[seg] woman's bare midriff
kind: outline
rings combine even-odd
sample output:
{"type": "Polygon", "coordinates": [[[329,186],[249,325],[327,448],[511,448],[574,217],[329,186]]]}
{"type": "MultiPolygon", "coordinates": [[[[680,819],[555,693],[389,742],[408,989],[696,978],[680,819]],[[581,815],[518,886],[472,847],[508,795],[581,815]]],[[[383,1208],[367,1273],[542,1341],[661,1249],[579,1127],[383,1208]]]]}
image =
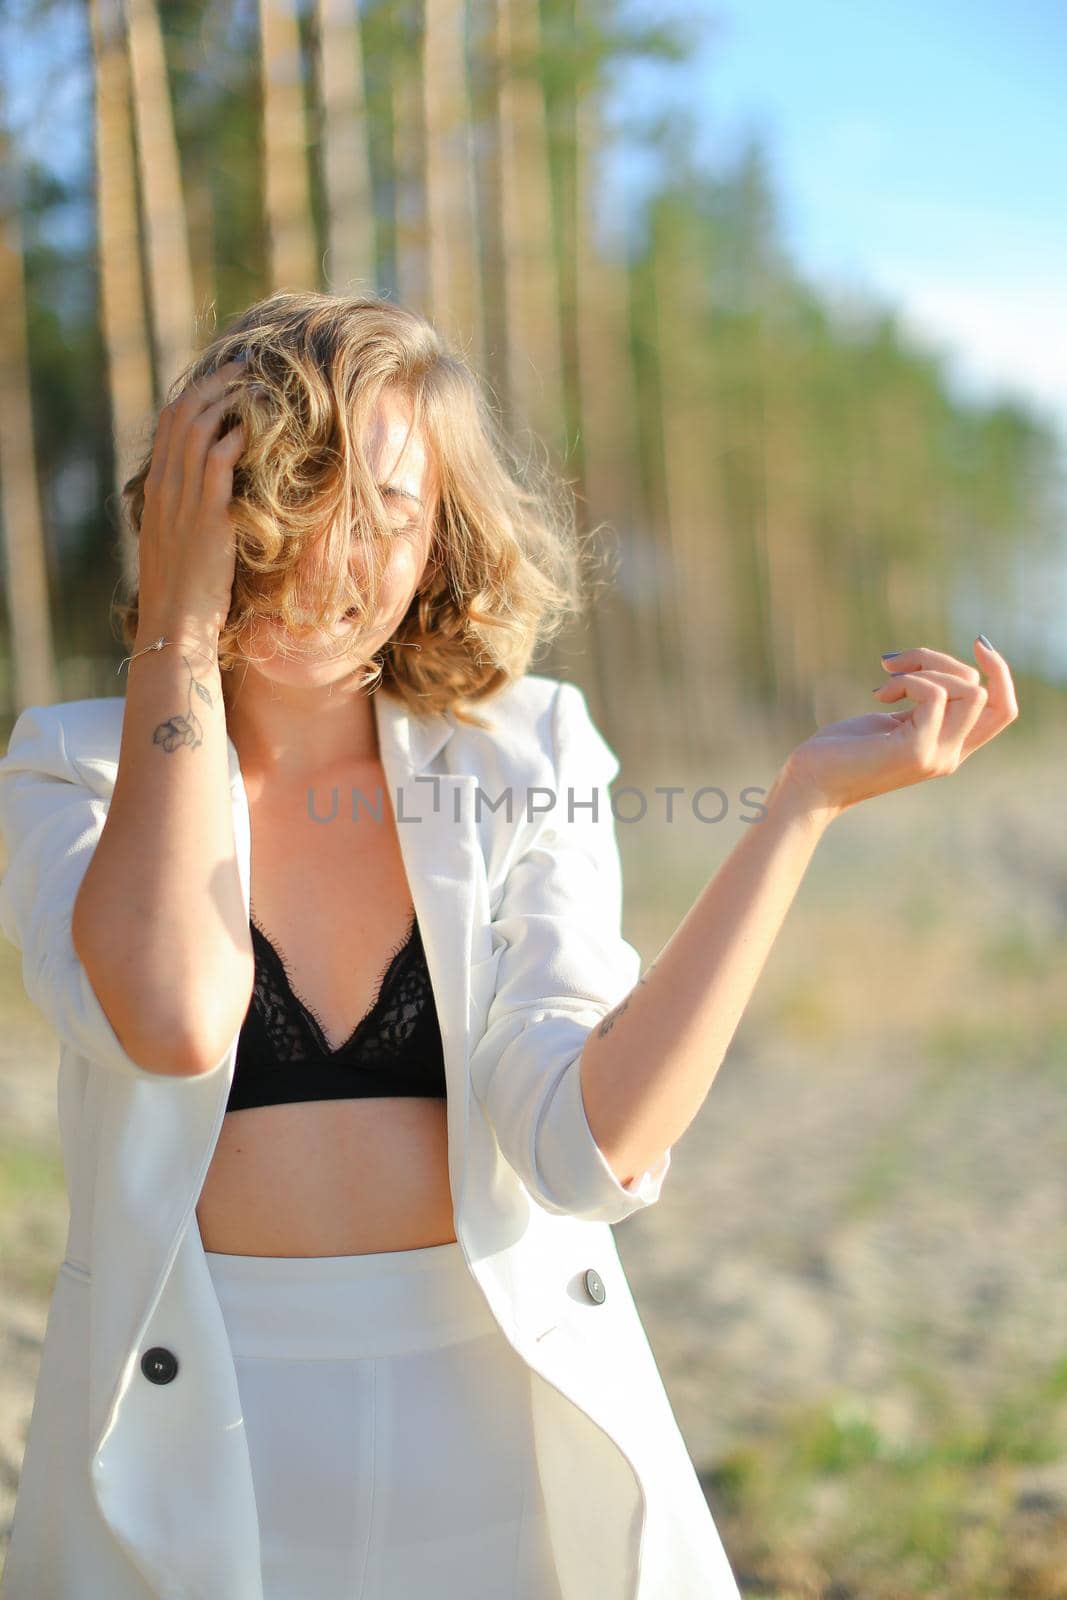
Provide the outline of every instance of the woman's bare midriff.
{"type": "MultiPolygon", "coordinates": [[[[331,1256],[414,1249],[456,1241],[449,1172],[446,1099],[407,1096],[301,1101],[227,1112],[195,1212],[204,1250],[233,1254],[275,1256],[331,1256]]],[[[326,823],[308,817],[307,788],[284,796],[272,793],[269,804],[246,782],[252,830],[251,896],[253,916],[284,956],[295,991],[318,1018],[332,1047],[347,1038],[373,1001],[379,977],[407,930],[412,903],[381,765],[371,761],[329,781],[338,785],[337,818],[326,823]],[[373,807],[382,786],[382,822],[361,808],[358,822],[351,822],[350,785],[358,787],[373,807]]],[[[314,789],[314,809],[324,817],[333,809],[328,785],[314,789]]]]}
{"type": "Polygon", "coordinates": [[[204,1249],[231,1254],[282,1256],[330,1256],[412,1249],[454,1241],[453,1210],[447,1163],[447,1135],[444,1101],[404,1098],[306,1102],[250,1108],[226,1114],[196,1213],[204,1249]]]}

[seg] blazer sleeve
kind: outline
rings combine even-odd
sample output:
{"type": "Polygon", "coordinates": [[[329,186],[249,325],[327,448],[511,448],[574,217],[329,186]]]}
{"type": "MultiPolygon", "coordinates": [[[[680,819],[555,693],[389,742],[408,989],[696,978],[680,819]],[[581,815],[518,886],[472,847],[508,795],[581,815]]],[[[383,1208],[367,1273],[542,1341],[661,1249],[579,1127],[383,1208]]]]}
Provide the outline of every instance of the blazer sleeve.
{"type": "Polygon", "coordinates": [[[472,1088],[491,1125],[504,1156],[538,1204],[550,1212],[613,1223],[657,1201],[672,1158],[669,1149],[655,1166],[623,1186],[593,1138],[581,1094],[579,1064],[585,1042],[592,1030],[630,992],[640,976],[640,953],[621,936],[622,873],[608,786],[619,770],[619,760],[594,724],[582,690],[564,681],[557,690],[553,713],[556,782],[554,806],[543,813],[538,830],[511,865],[492,925],[494,944],[504,941],[485,1031],[471,1053],[472,1088]]]}
{"type": "Polygon", "coordinates": [[[31,706],[22,711],[13,728],[6,755],[0,762],[0,826],[6,849],[6,865],[0,884],[0,930],[22,953],[22,976],[26,994],[54,1030],[62,1044],[87,1059],[127,1076],[158,1081],[158,1075],[134,1061],[125,1051],[97,997],[72,943],[71,920],[77,894],[107,817],[108,802],[88,790],[69,761],[57,706],[31,706]]]}

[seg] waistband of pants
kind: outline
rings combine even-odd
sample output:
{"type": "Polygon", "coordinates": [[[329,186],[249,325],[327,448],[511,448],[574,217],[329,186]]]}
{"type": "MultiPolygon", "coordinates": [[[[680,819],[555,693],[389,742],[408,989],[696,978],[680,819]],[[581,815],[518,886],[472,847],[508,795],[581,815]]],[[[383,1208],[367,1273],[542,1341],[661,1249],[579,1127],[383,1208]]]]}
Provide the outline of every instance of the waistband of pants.
{"type": "Polygon", "coordinates": [[[383,1356],[437,1348],[498,1331],[498,1324],[468,1266],[458,1241],[419,1249],[329,1257],[273,1257],[204,1252],[235,1356],[315,1359],[383,1356]]]}

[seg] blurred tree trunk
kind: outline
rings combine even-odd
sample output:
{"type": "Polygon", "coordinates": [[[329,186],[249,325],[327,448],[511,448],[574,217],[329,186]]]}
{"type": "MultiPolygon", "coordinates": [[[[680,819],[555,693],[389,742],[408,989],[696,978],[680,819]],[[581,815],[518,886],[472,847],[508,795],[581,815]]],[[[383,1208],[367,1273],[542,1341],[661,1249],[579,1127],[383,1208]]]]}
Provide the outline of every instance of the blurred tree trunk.
{"type": "Polygon", "coordinates": [[[210,173],[199,158],[194,158],[187,179],[188,204],[187,215],[190,264],[193,281],[194,303],[206,308],[217,298],[215,260],[217,245],[214,203],[210,173]]]}
{"type": "MultiPolygon", "coordinates": [[[[95,78],[95,139],[98,267],[103,342],[106,353],[114,454],[115,490],[120,491],[144,449],[154,403],[150,339],[146,315],[129,98],[130,88],[121,0],[90,0],[90,18],[95,78]]],[[[123,523],[120,549],[126,576],[135,572],[135,546],[123,523]]]]}
{"type": "Polygon", "coordinates": [[[496,49],[498,97],[501,226],[510,418],[512,429],[530,429],[549,444],[558,459],[566,456],[565,400],[563,386],[559,288],[543,91],[538,72],[540,40],[537,0],[496,0],[496,49]]]}
{"type": "Polygon", "coordinates": [[[377,241],[369,146],[369,131],[364,79],[361,21],[356,0],[315,0],[314,57],[320,115],[320,142],[324,188],[325,280],[331,290],[347,293],[375,292],[378,280],[377,241]]]}
{"type": "Polygon", "coordinates": [[[154,0],[126,0],[133,106],[140,163],[142,208],[159,393],[165,396],[193,353],[197,342],[195,301],[187,223],[162,33],[154,0]]]}
{"type": "Polygon", "coordinates": [[[476,195],[465,44],[465,0],[425,0],[425,21],[423,67],[429,267],[429,311],[441,331],[464,350],[468,358],[480,371],[484,357],[476,195]]]}
{"type": "Polygon", "coordinates": [[[395,267],[399,300],[424,316],[430,312],[426,163],[426,138],[424,122],[423,61],[420,45],[421,27],[418,0],[398,0],[399,44],[392,52],[393,153],[395,192],[395,267]]]}
{"type": "Polygon", "coordinates": [[[791,401],[788,369],[776,341],[767,348],[767,360],[776,364],[773,376],[768,368],[763,386],[763,412],[759,443],[762,453],[763,504],[756,535],[764,575],[776,721],[783,730],[812,711],[822,666],[821,636],[831,618],[822,611],[829,598],[821,593],[815,553],[809,531],[809,514],[795,409],[791,401]]]}
{"type": "Polygon", "coordinates": [[[308,162],[308,135],[303,86],[303,63],[297,13],[292,0],[259,0],[261,58],[263,185],[271,290],[305,291],[319,288],[318,253],[311,207],[308,162]]]}
{"type": "Polygon", "coordinates": [[[481,313],[484,347],[483,371],[486,385],[505,407],[510,390],[506,303],[504,291],[505,265],[503,225],[503,164],[498,132],[500,124],[500,83],[502,72],[496,45],[496,13],[498,0],[468,0],[473,35],[470,62],[473,123],[479,134],[474,143],[475,178],[479,197],[479,234],[482,293],[481,313]]]}
{"type": "MultiPolygon", "coordinates": [[[[629,276],[625,261],[615,260],[609,247],[601,251],[596,233],[596,180],[603,139],[600,93],[591,88],[578,99],[576,147],[576,283],[575,306],[584,520],[589,528],[606,519],[611,529],[616,570],[604,574],[614,582],[598,600],[592,618],[600,698],[617,745],[656,763],[665,752],[664,725],[657,703],[663,691],[664,675],[657,616],[657,593],[660,583],[659,548],[652,531],[641,484],[637,399],[630,338],[629,276]]],[[[614,243],[624,251],[624,239],[614,243]]]]}
{"type": "Polygon", "coordinates": [[[679,700],[683,710],[681,745],[691,766],[697,764],[713,750],[716,730],[735,713],[735,646],[733,630],[733,587],[726,515],[721,496],[721,466],[724,444],[711,393],[709,347],[702,294],[708,263],[700,258],[699,234],[686,227],[684,219],[672,219],[653,244],[655,331],[660,393],[663,512],[671,556],[677,650],[682,672],[679,700]]]}
{"type": "Polygon", "coordinates": [[[2,107],[0,103],[0,511],[4,533],[5,583],[12,677],[11,698],[16,716],[28,705],[48,705],[59,699],[51,621],[43,520],[37,482],[28,344],[23,249],[16,178],[2,107]]]}

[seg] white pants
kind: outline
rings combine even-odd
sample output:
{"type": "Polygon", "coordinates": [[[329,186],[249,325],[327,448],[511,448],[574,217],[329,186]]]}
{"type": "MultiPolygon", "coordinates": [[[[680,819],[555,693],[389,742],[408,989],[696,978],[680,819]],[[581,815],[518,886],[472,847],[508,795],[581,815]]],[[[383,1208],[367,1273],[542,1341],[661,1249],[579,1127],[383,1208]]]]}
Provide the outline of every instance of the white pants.
{"type": "Polygon", "coordinates": [[[560,1600],[533,1449],[529,1371],[505,1338],[472,1278],[458,1242],[414,1250],[349,1256],[278,1258],[205,1252],[231,1341],[249,1448],[260,1529],[264,1600],[470,1600],[560,1600]]]}

